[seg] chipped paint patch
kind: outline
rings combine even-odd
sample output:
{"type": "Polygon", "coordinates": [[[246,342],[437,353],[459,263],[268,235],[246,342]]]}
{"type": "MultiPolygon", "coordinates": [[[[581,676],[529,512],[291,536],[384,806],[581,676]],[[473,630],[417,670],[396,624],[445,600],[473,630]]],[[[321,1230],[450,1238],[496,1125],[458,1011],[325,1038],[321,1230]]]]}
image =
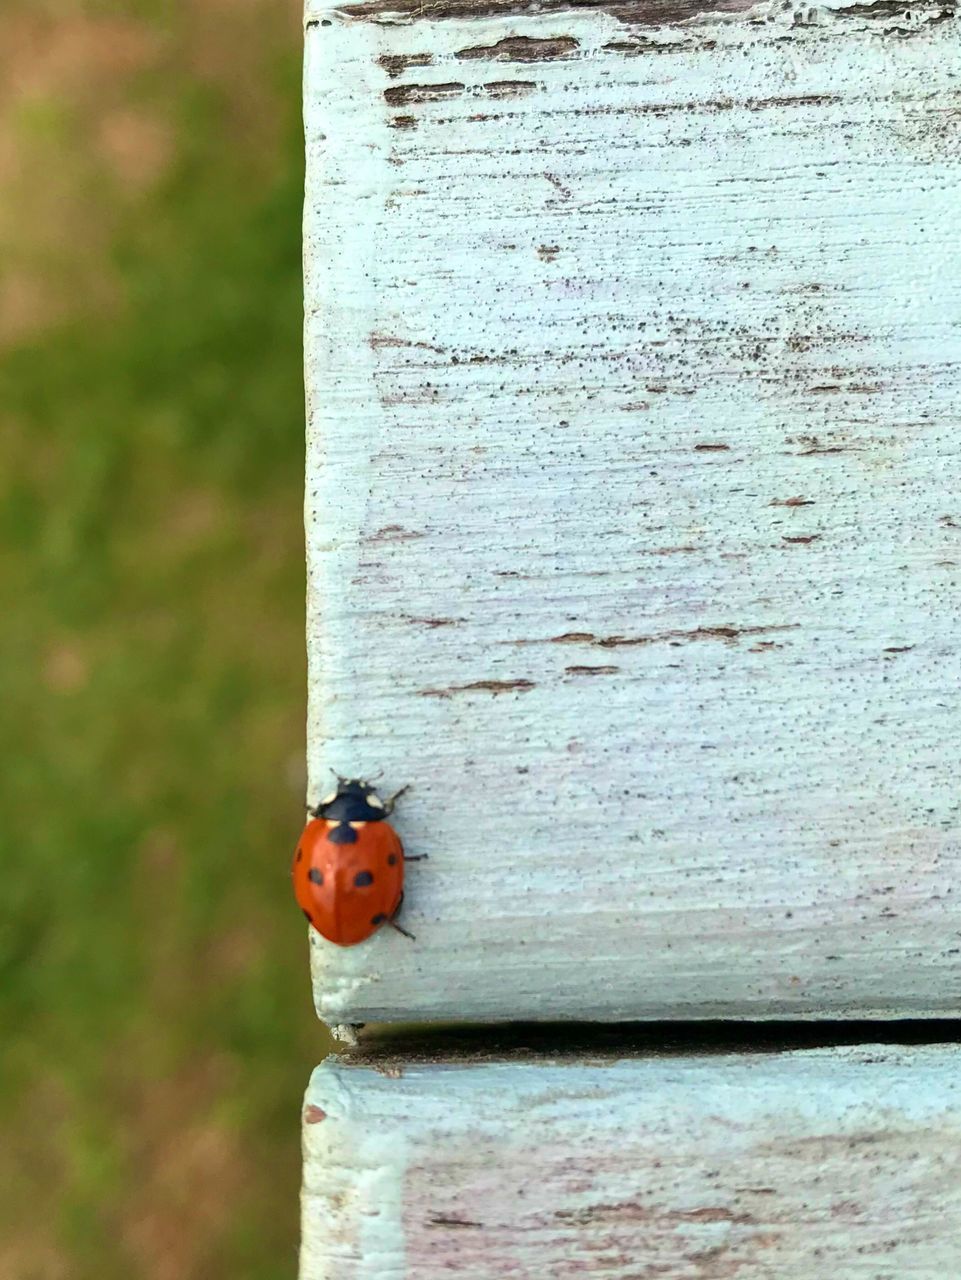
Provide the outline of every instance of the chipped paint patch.
{"type": "Polygon", "coordinates": [[[439,689],[424,689],[419,691],[421,696],[425,697],[448,698],[461,693],[486,692],[495,695],[516,692],[521,693],[529,691],[535,687],[532,681],[526,679],[500,680],[486,679],[439,689]]]}
{"type": "Polygon", "coordinates": [[[720,641],[732,643],[744,638],[775,631],[779,632],[796,630],[799,624],[788,623],[775,625],[737,627],[724,625],[702,626],[689,630],[668,631],[659,634],[634,636],[624,635],[598,636],[593,633],[573,632],[551,637],[547,643],[560,644],[584,643],[606,648],[640,647],[662,643],[677,644],[700,641],[720,641]]]}
{"type": "Polygon", "coordinates": [[[389,87],[383,90],[383,98],[388,105],[395,107],[438,102],[459,96],[465,89],[464,83],[457,82],[411,84],[389,87]]]}
{"type": "Polygon", "coordinates": [[[528,80],[503,80],[484,83],[483,88],[485,93],[494,98],[500,98],[522,97],[534,92],[537,88],[536,82],[528,80]]]}
{"type": "Polygon", "coordinates": [[[520,35],[504,37],[491,45],[475,45],[458,50],[454,56],[459,60],[478,60],[526,63],[552,61],[569,57],[579,48],[578,40],[570,36],[544,37],[538,38],[520,35]]]}
{"type": "Polygon", "coordinates": [[[377,60],[378,64],[391,79],[397,79],[406,73],[409,68],[418,68],[433,65],[433,55],[429,53],[414,53],[412,54],[382,54],[377,60]]]}

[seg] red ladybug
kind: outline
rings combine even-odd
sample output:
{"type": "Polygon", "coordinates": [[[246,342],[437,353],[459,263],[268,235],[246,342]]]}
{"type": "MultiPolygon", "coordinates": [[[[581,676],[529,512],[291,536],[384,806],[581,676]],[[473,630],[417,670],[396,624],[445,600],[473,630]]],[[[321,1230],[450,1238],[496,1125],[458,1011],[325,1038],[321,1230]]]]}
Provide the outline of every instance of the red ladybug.
{"type": "Polygon", "coordinates": [[[382,924],[388,924],[407,936],[412,937],[394,921],[403,900],[404,861],[418,861],[419,857],[405,858],[402,842],[387,820],[401,791],[384,802],[368,782],[338,778],[338,788],[313,810],[296,849],[293,866],[294,894],[309,923],[324,937],[337,945],[352,946],[369,938],[382,924]]]}

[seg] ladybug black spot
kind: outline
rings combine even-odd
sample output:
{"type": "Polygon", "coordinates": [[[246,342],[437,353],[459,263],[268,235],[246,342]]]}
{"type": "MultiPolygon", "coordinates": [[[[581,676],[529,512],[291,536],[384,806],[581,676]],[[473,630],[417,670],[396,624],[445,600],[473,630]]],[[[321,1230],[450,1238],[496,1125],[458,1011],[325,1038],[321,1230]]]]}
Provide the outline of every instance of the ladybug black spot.
{"type": "Polygon", "coordinates": [[[379,925],[384,923],[387,919],[386,915],[382,913],[378,913],[372,917],[371,922],[372,925],[379,925]]]}
{"type": "Polygon", "coordinates": [[[388,855],[387,862],[390,866],[396,865],[397,859],[396,854],[390,853],[392,854],[388,855]]]}
{"type": "Polygon", "coordinates": [[[297,863],[301,863],[303,856],[303,851],[301,847],[298,847],[296,853],[296,859],[297,863]]]}
{"type": "Polygon", "coordinates": [[[356,830],[350,827],[348,822],[344,821],[328,831],[327,840],[335,845],[344,844],[356,843],[358,839],[358,834],[356,830]]]}
{"type": "Polygon", "coordinates": [[[307,910],[303,910],[303,914],[309,923],[313,926],[313,921],[311,915],[307,910]]]}
{"type": "Polygon", "coordinates": [[[373,883],[374,878],[371,872],[367,871],[361,871],[356,874],[354,881],[355,886],[360,887],[367,887],[373,883]]]}
{"type": "Polygon", "coordinates": [[[313,867],[308,874],[308,879],[313,883],[319,885],[323,885],[323,875],[321,871],[313,867]]]}

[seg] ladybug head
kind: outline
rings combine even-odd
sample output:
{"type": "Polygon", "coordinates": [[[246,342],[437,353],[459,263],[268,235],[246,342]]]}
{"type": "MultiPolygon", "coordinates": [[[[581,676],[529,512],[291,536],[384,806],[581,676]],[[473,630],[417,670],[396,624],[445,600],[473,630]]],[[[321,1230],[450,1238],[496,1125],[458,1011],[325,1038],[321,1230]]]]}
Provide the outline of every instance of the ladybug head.
{"type": "Polygon", "coordinates": [[[368,822],[384,819],[386,811],[384,803],[370,783],[361,779],[346,779],[338,776],[338,784],[335,791],[324,797],[314,812],[318,818],[343,822],[368,822]]]}

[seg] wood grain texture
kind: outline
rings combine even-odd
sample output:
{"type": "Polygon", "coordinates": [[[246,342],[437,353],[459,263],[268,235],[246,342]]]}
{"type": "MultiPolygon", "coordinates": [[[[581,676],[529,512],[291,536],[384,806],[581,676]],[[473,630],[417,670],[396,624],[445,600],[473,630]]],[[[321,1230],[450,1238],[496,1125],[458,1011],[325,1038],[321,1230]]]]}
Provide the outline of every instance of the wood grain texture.
{"type": "Polygon", "coordinates": [[[813,1280],[938,1280],[961,1273],[961,1058],[957,1046],[909,1049],[870,1047],[753,1057],[668,1058],[604,1063],[412,1068],[393,1078],[333,1062],[316,1070],[305,1102],[302,1280],[403,1280],[592,1277],[596,1280],[813,1280]]]}
{"type": "Polygon", "coordinates": [[[930,1016],[961,1008],[958,638],[961,541],[961,25],[953,6],[881,3],[692,16],[661,6],[591,6],[527,17],[503,6],[310,8],[306,68],[310,799],[328,790],[329,772],[385,774],[383,788],[412,784],[396,819],[409,850],[430,857],[409,869],[405,920],[417,943],[386,931],[351,951],[311,938],[318,1011],[332,1023],[385,1019],[930,1016]]]}

